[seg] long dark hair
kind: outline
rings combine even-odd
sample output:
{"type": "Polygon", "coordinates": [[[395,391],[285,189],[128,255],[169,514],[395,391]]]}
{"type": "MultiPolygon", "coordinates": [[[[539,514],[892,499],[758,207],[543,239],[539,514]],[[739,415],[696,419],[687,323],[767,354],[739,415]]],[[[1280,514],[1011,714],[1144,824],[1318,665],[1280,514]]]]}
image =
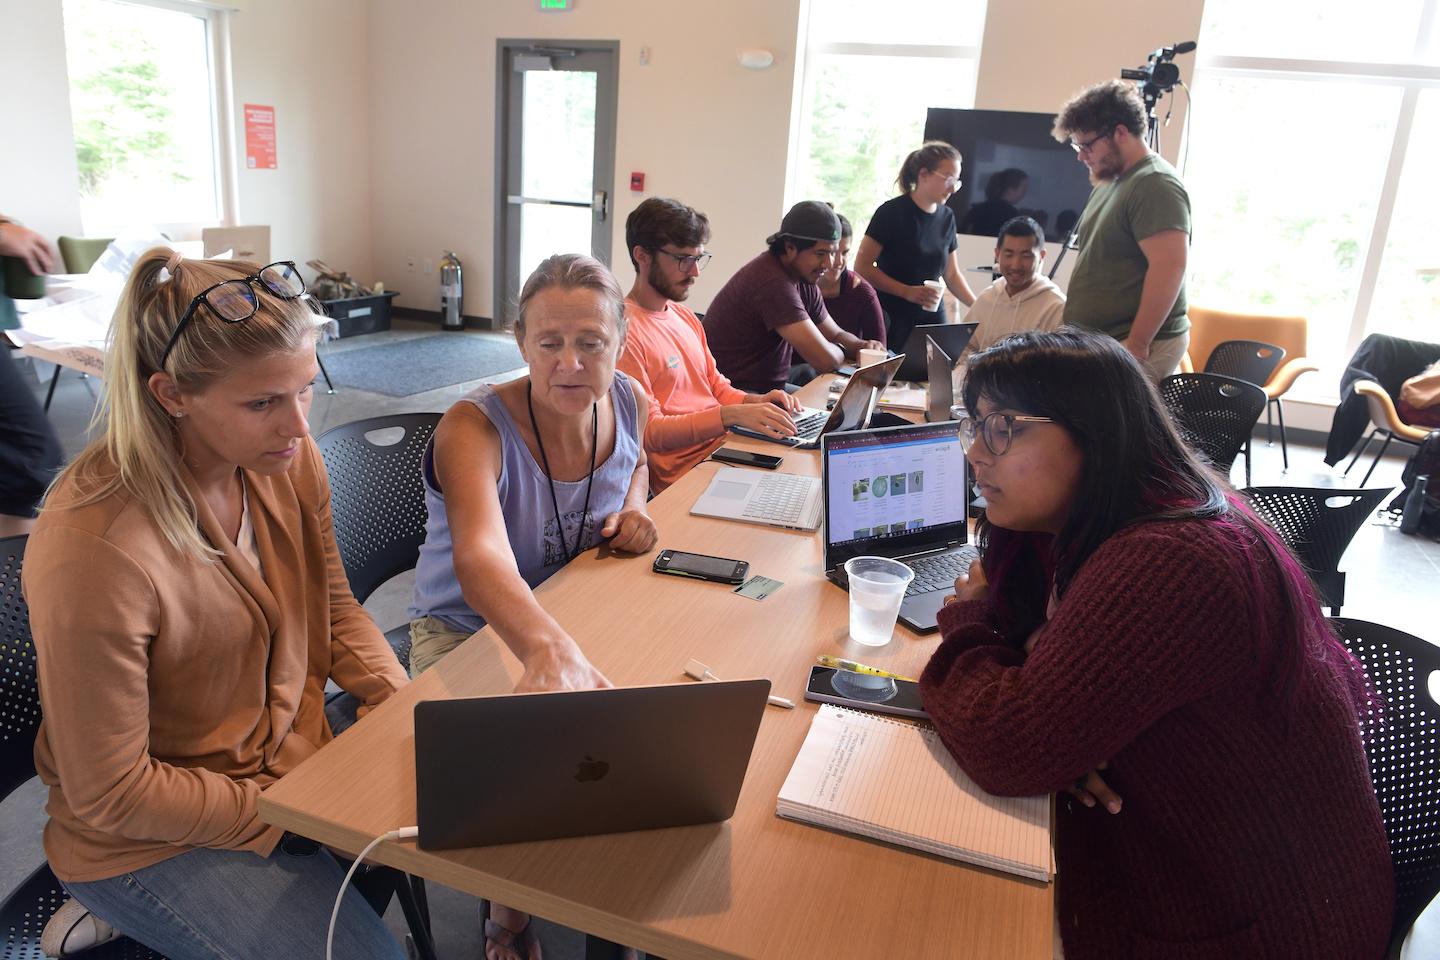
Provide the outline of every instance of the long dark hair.
{"type": "Polygon", "coordinates": [[[1194,518],[1216,524],[1232,563],[1249,581],[1256,636],[1282,635],[1287,641],[1270,654],[1275,693],[1282,699],[1293,688],[1299,664],[1312,652],[1324,657],[1338,650],[1339,662],[1349,662],[1323,615],[1309,578],[1276,533],[1250,510],[1221,477],[1181,440],[1156,390],[1132,356],[1111,337],[1063,327],[1053,332],[1026,332],[1008,338],[970,358],[964,390],[965,408],[974,412],[981,397],[996,407],[1054,420],[1069,433],[1083,455],[1081,475],[1073,506],[1057,535],[1007,530],[981,518],[978,526],[986,573],[1005,635],[1020,644],[1043,619],[1052,579],[1056,596],[1062,598],[1080,568],[1103,543],[1125,527],[1144,522],[1194,518]],[[1282,603],[1265,602],[1264,571],[1271,564],[1284,595],[1282,603]]]}

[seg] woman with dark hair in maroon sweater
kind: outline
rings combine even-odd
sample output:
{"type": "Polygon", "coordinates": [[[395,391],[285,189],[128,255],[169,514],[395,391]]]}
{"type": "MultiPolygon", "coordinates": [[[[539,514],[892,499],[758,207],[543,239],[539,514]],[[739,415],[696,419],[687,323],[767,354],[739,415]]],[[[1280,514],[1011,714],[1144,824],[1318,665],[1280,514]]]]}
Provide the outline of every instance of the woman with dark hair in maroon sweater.
{"type": "Polygon", "coordinates": [[[1057,909],[1066,958],[1380,958],[1386,950],[1395,895],[1386,838],[1359,734],[1358,711],[1365,695],[1363,675],[1329,629],[1306,575],[1276,536],[1179,439],[1150,383],[1130,355],[1109,338],[1066,329],[1015,336],[971,358],[961,434],[988,505],[979,527],[983,556],[939,617],[944,639],[920,680],[925,705],[949,751],[976,782],[998,796],[1069,792],[1056,805],[1057,909]]]}

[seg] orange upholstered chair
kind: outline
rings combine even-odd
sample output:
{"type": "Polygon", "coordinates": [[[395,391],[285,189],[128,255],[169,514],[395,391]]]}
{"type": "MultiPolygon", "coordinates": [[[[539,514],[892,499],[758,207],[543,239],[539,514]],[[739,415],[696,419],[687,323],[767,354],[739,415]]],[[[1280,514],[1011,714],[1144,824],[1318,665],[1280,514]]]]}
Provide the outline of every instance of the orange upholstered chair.
{"type": "Polygon", "coordinates": [[[1182,361],[1181,370],[1185,372],[1202,371],[1216,345],[1229,340],[1245,340],[1258,341],[1283,348],[1286,359],[1262,386],[1267,396],[1267,431],[1270,424],[1270,408],[1278,415],[1284,465],[1288,468],[1288,453],[1284,426],[1282,398],[1300,375],[1319,369],[1307,356],[1308,324],[1305,317],[1230,312],[1190,305],[1188,311],[1191,327],[1188,353],[1182,361]]]}

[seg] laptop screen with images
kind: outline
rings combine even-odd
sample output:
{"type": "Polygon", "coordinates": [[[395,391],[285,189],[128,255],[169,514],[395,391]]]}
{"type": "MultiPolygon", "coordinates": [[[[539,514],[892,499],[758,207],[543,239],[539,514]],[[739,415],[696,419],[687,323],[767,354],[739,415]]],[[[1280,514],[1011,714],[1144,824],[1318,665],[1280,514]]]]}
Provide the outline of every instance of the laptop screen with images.
{"type": "Polygon", "coordinates": [[[825,526],[827,569],[851,556],[876,552],[897,555],[938,542],[966,540],[967,530],[966,462],[954,423],[936,423],[827,435],[824,442],[825,526]]]}

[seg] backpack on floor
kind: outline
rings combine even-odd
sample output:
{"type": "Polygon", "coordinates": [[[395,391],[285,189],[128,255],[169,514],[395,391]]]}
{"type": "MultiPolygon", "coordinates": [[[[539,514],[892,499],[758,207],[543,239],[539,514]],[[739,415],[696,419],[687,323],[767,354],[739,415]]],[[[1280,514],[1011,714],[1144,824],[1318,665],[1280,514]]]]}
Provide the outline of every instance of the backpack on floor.
{"type": "Polygon", "coordinates": [[[1440,428],[1430,432],[1421,442],[1419,448],[1406,464],[1402,472],[1402,488],[1386,509],[1398,517],[1403,510],[1406,500],[1417,476],[1428,476],[1419,530],[1421,534],[1440,540],[1440,428]]]}

